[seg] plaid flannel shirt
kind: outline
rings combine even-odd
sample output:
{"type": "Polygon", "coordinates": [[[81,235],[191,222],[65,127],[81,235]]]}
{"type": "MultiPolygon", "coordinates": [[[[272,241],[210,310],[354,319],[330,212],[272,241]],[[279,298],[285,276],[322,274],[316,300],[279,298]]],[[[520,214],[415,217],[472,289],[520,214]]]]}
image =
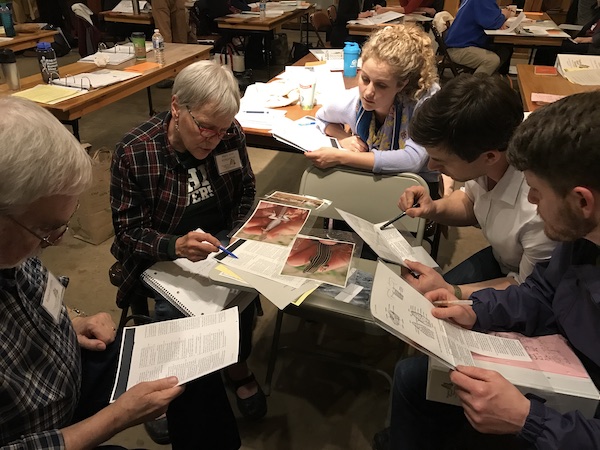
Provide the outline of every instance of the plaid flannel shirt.
{"type": "Polygon", "coordinates": [[[37,258],[30,258],[17,268],[0,270],[0,347],[2,366],[0,373],[0,448],[5,449],[64,449],[63,437],[59,429],[69,425],[79,398],[81,378],[81,364],[79,346],[64,305],[57,324],[42,306],[43,298],[47,282],[48,272],[37,258]]]}
{"type": "MultiPolygon", "coordinates": [[[[174,232],[184,213],[187,202],[187,170],[179,162],[176,152],[167,139],[167,130],[171,115],[170,111],[157,115],[129,132],[118,145],[112,161],[110,194],[115,238],[111,251],[123,266],[123,281],[117,295],[117,304],[122,307],[145,298],[147,294],[139,279],[141,273],[157,261],[169,260],[168,247],[174,232]]],[[[256,191],[254,174],[251,168],[243,132],[239,123],[235,122],[233,128],[237,136],[232,139],[220,142],[206,159],[207,176],[215,192],[219,210],[224,223],[230,228],[243,219],[252,207],[256,191]],[[242,168],[219,176],[215,156],[238,149],[242,168]]]]}

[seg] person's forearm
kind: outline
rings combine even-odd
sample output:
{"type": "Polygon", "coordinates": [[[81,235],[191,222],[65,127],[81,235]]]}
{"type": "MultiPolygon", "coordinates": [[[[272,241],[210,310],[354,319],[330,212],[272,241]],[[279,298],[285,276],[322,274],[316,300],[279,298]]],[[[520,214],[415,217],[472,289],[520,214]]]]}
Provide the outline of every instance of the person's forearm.
{"type": "Polygon", "coordinates": [[[339,164],[351,167],[368,170],[373,170],[374,163],[375,159],[372,152],[357,152],[345,151],[340,153],[340,159],[339,164]]]}
{"type": "Polygon", "coordinates": [[[89,418],[75,424],[69,426],[61,430],[65,444],[66,450],[81,450],[95,448],[127,427],[125,419],[116,411],[114,404],[108,406],[89,418]]]}
{"type": "Polygon", "coordinates": [[[344,126],[340,124],[328,124],[325,129],[325,135],[333,137],[339,140],[342,139],[352,136],[352,134],[347,132],[344,128],[344,126]]]}
{"type": "MultiPolygon", "coordinates": [[[[509,286],[517,284],[516,280],[512,277],[501,277],[503,278],[498,278],[475,283],[465,284],[459,286],[462,293],[461,299],[468,299],[473,293],[486,288],[491,288],[499,290],[504,290],[509,286]]],[[[454,294],[454,289],[450,292],[454,294]]]]}
{"type": "Polygon", "coordinates": [[[477,225],[477,221],[473,209],[473,204],[467,195],[463,191],[459,190],[453,192],[450,196],[434,201],[435,206],[434,211],[426,217],[426,218],[445,225],[454,226],[470,226],[477,225]]]}

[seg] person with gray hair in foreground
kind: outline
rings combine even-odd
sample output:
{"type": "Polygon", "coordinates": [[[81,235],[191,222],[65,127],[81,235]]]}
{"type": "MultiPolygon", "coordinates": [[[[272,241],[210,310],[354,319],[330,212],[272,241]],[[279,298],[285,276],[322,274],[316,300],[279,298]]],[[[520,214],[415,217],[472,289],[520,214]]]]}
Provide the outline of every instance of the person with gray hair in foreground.
{"type": "MultiPolygon", "coordinates": [[[[147,297],[155,297],[154,312],[157,320],[163,320],[183,316],[167,300],[145,288],[140,281],[140,274],[155,262],[183,258],[198,262],[217,251],[221,242],[236,225],[241,223],[252,207],[256,191],[255,182],[246,147],[245,136],[235,116],[239,109],[240,97],[237,82],[229,69],[209,61],[200,61],[186,67],[175,79],[169,111],[158,114],[128,132],[117,146],[111,169],[111,201],[115,238],[111,251],[122,265],[123,280],[117,295],[117,303],[122,307],[130,304],[134,312],[148,314],[147,297]]],[[[245,362],[251,351],[252,328],[257,305],[253,303],[240,314],[240,362],[229,367],[226,372],[234,387],[239,410],[247,418],[257,420],[267,413],[266,397],[245,362]]],[[[214,413],[203,404],[197,408],[208,414],[214,413]]],[[[216,384],[221,383],[219,374],[212,374],[216,384]]],[[[227,448],[207,444],[203,448],[227,448]]],[[[203,420],[198,419],[198,426],[203,426],[203,420]]],[[[225,394],[223,402],[229,407],[225,394]]]]}
{"type": "MultiPolygon", "coordinates": [[[[0,288],[0,399],[0,447],[14,449],[88,449],[96,447],[123,430],[162,414],[176,397],[180,407],[196,403],[194,386],[185,392],[174,377],[138,384],[125,393],[115,403],[107,404],[115,376],[118,353],[116,326],[107,312],[84,317],[63,305],[63,294],[69,279],[55,276],[46,269],[38,258],[41,249],[58,244],[68,227],[68,222],[78,206],[78,196],[90,185],[92,173],[90,159],[77,140],[48,112],[32,102],[12,97],[5,97],[0,100],[0,115],[4,118],[0,131],[0,288]]],[[[200,448],[198,442],[186,448],[200,448]]]]}

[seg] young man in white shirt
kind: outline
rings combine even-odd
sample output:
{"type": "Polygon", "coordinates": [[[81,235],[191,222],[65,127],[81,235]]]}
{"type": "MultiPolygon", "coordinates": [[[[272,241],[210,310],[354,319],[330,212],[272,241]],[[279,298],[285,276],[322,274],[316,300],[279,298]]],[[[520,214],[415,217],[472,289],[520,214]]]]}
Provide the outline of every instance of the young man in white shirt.
{"type": "Polygon", "coordinates": [[[418,263],[409,263],[410,268],[421,275],[418,279],[407,274],[407,281],[422,293],[441,287],[445,288],[458,297],[467,299],[475,291],[488,287],[503,289],[511,285],[522,283],[531,272],[536,263],[549,260],[555,245],[544,233],[544,224],[536,212],[536,207],[527,201],[529,188],[522,173],[509,165],[505,150],[514,131],[523,119],[523,111],[519,95],[498,77],[463,75],[445,84],[441,91],[423,103],[411,122],[410,133],[416,143],[424,146],[429,156],[429,169],[438,171],[458,181],[466,182],[464,189],[454,191],[450,196],[434,201],[423,188],[415,187],[407,189],[399,199],[399,207],[412,217],[424,217],[442,224],[457,226],[479,226],[491,245],[467,259],[444,276],[418,263]]]}

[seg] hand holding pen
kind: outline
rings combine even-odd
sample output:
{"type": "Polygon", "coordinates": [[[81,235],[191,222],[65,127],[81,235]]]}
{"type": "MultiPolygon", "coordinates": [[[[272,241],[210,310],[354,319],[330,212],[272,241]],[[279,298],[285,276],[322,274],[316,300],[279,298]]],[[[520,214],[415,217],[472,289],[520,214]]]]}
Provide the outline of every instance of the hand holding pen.
{"type": "Polygon", "coordinates": [[[428,188],[421,186],[413,186],[406,189],[402,194],[398,202],[398,207],[410,217],[421,217],[435,220],[436,208],[436,202],[431,199],[428,188]]]}
{"type": "MultiPolygon", "coordinates": [[[[379,227],[382,231],[390,225],[404,217],[407,213],[408,212],[404,211],[402,213],[393,218],[379,227]]],[[[420,206],[417,202],[410,208],[416,208],[420,206]]]]}

